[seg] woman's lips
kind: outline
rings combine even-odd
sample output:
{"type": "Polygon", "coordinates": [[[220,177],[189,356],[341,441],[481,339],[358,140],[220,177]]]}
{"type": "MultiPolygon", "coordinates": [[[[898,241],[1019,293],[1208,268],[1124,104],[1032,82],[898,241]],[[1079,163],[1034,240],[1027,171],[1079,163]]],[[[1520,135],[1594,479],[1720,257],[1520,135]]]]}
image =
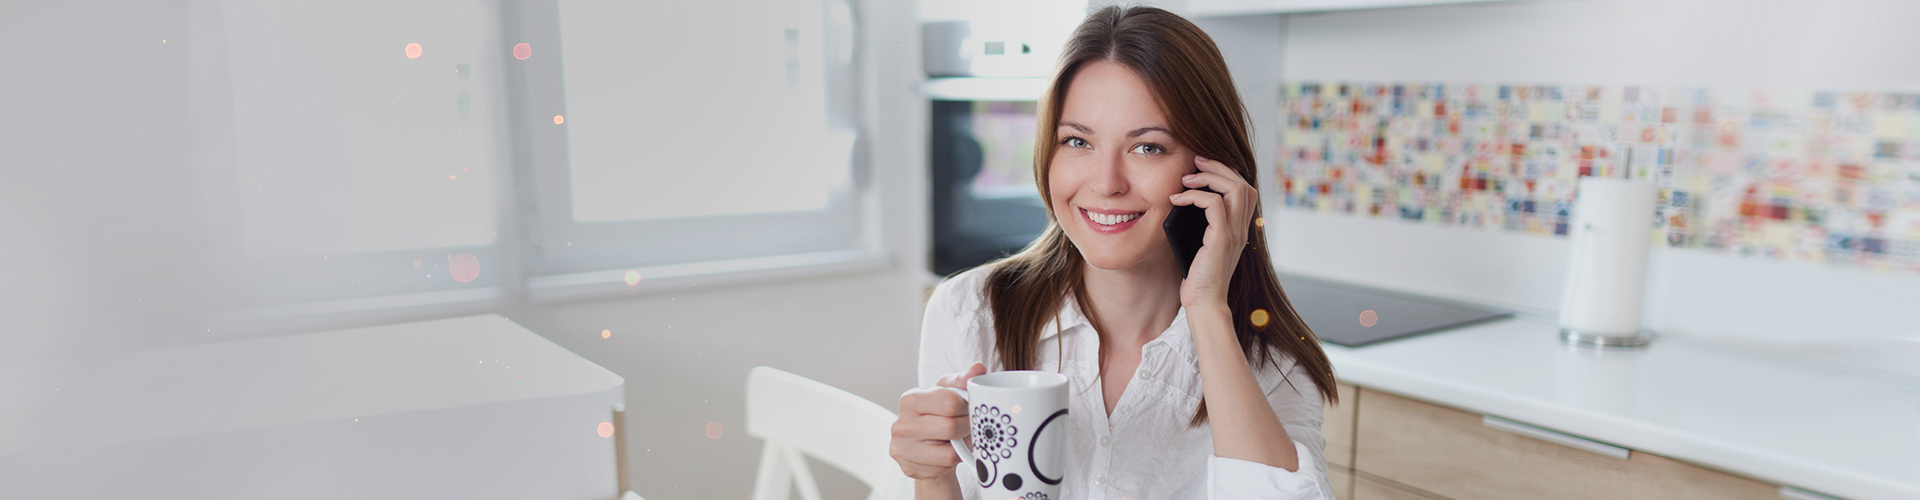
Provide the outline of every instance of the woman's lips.
{"type": "Polygon", "coordinates": [[[1123,214],[1104,214],[1081,208],[1082,219],[1092,229],[1099,233],[1106,234],[1113,234],[1123,232],[1134,226],[1144,216],[1144,212],[1131,212],[1123,214]],[[1110,225],[1101,222],[1115,222],[1110,225]]]}

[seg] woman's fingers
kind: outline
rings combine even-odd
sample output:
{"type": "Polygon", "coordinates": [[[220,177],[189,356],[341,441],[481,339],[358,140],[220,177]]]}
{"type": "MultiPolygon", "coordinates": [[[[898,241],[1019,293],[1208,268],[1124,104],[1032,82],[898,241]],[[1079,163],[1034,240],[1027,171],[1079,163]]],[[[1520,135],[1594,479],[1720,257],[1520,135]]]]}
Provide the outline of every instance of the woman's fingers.
{"type": "Polygon", "coordinates": [[[1202,172],[1216,174],[1230,179],[1241,184],[1248,184],[1242,176],[1232,168],[1222,163],[1196,155],[1195,160],[1195,164],[1202,172]]]}
{"type": "Polygon", "coordinates": [[[966,383],[969,379],[986,373],[986,366],[982,363],[977,362],[969,367],[967,371],[960,373],[947,375],[943,377],[936,382],[937,386],[961,389],[967,389],[966,383]]]}
{"type": "MultiPolygon", "coordinates": [[[[959,460],[949,440],[967,437],[970,427],[964,400],[949,390],[936,387],[910,389],[901,398],[899,416],[891,428],[890,453],[905,474],[918,479],[931,479],[950,473],[959,460]]],[[[971,369],[966,373],[952,375],[947,378],[962,380],[976,374],[971,369]]]]}
{"type": "Polygon", "coordinates": [[[917,388],[907,391],[902,397],[900,404],[900,415],[931,415],[943,417],[965,417],[967,413],[965,402],[960,396],[942,388],[917,388]]]}

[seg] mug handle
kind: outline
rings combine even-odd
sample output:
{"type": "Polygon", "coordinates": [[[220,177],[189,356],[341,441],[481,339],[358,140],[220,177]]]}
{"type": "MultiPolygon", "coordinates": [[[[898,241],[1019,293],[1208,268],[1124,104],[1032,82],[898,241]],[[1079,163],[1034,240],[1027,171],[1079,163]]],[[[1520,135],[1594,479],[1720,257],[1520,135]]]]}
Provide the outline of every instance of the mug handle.
{"type": "MultiPolygon", "coordinates": [[[[959,439],[949,440],[952,447],[963,460],[962,466],[969,466],[977,460],[963,439],[959,439]]],[[[943,386],[942,388],[959,395],[962,399],[970,404],[969,394],[966,390],[943,386]]]]}

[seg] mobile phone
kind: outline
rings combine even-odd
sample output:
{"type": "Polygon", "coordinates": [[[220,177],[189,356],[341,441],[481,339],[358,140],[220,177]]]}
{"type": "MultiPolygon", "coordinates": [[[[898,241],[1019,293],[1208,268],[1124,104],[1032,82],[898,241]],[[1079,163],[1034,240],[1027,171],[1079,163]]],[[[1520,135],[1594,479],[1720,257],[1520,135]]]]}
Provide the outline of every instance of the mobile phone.
{"type": "MultiPolygon", "coordinates": [[[[1193,205],[1175,205],[1163,224],[1163,229],[1173,250],[1183,277],[1187,276],[1197,252],[1203,246],[1203,237],[1208,226],[1205,210],[1193,205]]],[[[1199,190],[1214,192],[1203,187],[1199,190]]]]}

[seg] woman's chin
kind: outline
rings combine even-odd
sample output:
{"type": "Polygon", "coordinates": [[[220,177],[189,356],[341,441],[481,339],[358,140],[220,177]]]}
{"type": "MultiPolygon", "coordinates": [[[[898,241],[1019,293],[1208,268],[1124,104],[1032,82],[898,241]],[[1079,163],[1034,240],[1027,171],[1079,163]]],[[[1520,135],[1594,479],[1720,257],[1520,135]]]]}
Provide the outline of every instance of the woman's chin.
{"type": "Polygon", "coordinates": [[[1092,251],[1082,248],[1081,253],[1084,261],[1091,267],[1106,271],[1120,271],[1139,267],[1149,256],[1142,253],[1128,253],[1104,251],[1092,251]]]}

